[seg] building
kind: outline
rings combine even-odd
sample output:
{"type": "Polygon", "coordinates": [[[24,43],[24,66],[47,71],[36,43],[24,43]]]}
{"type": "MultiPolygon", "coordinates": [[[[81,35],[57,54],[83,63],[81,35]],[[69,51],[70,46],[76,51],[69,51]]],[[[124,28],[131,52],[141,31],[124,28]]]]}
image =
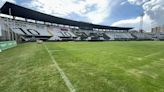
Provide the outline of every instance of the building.
{"type": "Polygon", "coordinates": [[[164,32],[164,26],[158,26],[160,27],[156,27],[152,28],[152,33],[157,33],[164,32]]]}
{"type": "Polygon", "coordinates": [[[112,40],[151,40],[151,36],[145,33],[137,32],[130,32],[128,31],[134,28],[124,27],[115,27],[111,26],[94,24],[90,23],[72,20],[58,17],[46,14],[16,5],[12,3],[7,2],[0,8],[1,14],[5,14],[7,16],[0,16],[0,27],[1,25],[0,34],[0,40],[2,41],[12,40],[16,40],[17,42],[28,41],[44,40],[47,41],[72,41],[80,40],[89,41],[89,40],[93,41],[112,40]],[[5,17],[8,16],[10,17],[5,17]]]}

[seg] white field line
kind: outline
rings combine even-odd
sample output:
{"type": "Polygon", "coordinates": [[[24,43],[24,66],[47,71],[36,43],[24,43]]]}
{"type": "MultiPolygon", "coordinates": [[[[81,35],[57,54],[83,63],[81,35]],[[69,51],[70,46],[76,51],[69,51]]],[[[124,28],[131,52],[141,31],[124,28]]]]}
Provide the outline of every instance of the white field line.
{"type": "Polygon", "coordinates": [[[68,78],[65,74],[64,72],[59,66],[55,59],[52,55],[52,54],[46,45],[44,44],[45,49],[46,49],[49,54],[49,55],[51,58],[55,66],[59,72],[64,81],[66,85],[70,91],[71,92],[76,92],[75,88],[74,87],[68,78]]]}
{"type": "Polygon", "coordinates": [[[51,52],[63,52],[65,50],[48,50],[51,52]]]}
{"type": "Polygon", "coordinates": [[[155,53],[144,56],[146,58],[158,55],[158,54],[162,54],[160,52],[156,52],[158,53],[155,53]]]}
{"type": "MultiPolygon", "coordinates": [[[[82,48],[82,49],[81,48],[75,49],[76,48],[72,49],[68,49],[68,51],[80,51],[78,50],[82,51],[81,50],[84,49],[85,52],[87,50],[92,48],[86,47],[84,47],[86,48],[82,48]]],[[[60,49],[49,49],[49,51],[54,52],[61,52],[66,50],[60,49]]],[[[106,50],[106,48],[102,48],[104,49],[100,49],[102,50],[106,50]]],[[[96,50],[98,50],[97,48],[96,50]]],[[[95,49],[94,48],[94,50],[95,50],[95,49]]]]}
{"type": "Polygon", "coordinates": [[[155,56],[161,54],[161,52],[156,52],[158,53],[154,53],[147,55],[146,55],[142,57],[130,56],[128,56],[128,59],[131,59],[132,58],[140,61],[141,60],[155,56]]]}
{"type": "MultiPolygon", "coordinates": [[[[55,50],[48,50],[51,52],[64,52],[66,50],[57,49],[55,50]]],[[[69,51],[79,51],[79,49],[69,49],[69,51]]]]}

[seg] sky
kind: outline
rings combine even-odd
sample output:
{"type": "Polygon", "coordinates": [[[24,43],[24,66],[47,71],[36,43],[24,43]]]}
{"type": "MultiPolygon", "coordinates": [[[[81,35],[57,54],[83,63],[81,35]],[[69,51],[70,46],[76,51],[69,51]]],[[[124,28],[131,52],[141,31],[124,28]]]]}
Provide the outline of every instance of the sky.
{"type": "Polygon", "coordinates": [[[164,25],[164,20],[163,22],[164,16],[164,0],[0,0],[0,8],[6,1],[11,2],[17,4],[21,6],[52,15],[60,17],[74,20],[79,21],[89,22],[89,23],[106,25],[111,26],[130,27],[132,27],[137,30],[140,28],[140,16],[143,15],[143,27],[145,31],[151,31],[151,28],[156,26],[160,26],[164,25]]]}

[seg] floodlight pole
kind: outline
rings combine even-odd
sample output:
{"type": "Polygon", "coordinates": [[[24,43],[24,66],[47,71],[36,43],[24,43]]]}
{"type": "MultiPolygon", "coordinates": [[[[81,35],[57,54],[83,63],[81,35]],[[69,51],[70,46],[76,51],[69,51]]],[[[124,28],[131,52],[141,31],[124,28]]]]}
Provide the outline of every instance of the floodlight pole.
{"type": "Polygon", "coordinates": [[[141,14],[140,19],[140,32],[143,32],[143,20],[144,14],[145,13],[141,14]]]}

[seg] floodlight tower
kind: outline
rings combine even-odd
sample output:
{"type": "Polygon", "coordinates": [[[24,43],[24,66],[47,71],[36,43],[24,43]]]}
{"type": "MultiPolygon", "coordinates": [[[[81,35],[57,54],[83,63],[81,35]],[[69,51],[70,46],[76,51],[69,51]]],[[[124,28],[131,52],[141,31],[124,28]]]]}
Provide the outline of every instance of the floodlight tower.
{"type": "Polygon", "coordinates": [[[141,32],[145,31],[143,29],[143,20],[144,14],[143,12],[140,16],[140,27],[139,31],[141,32]]]}

